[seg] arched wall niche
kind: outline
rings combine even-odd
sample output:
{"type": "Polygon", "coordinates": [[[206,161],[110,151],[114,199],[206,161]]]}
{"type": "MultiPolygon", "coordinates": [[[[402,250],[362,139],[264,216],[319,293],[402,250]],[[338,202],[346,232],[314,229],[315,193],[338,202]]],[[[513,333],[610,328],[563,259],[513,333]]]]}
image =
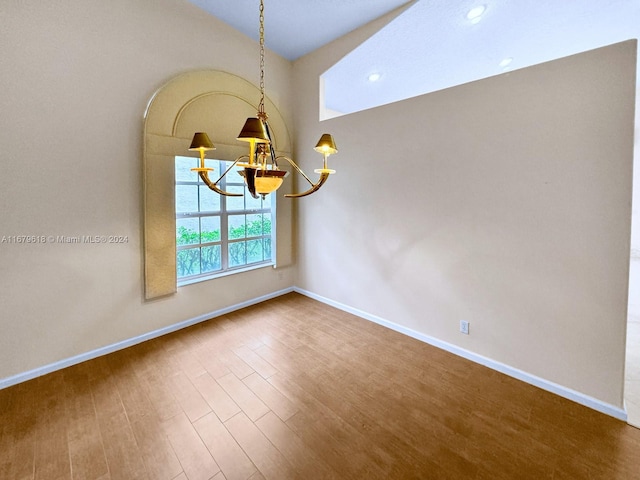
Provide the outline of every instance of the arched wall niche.
{"type": "MultiPolygon", "coordinates": [[[[196,151],[191,153],[188,149],[194,132],[206,131],[216,147],[207,157],[225,160],[233,160],[246,153],[246,143],[237,141],[236,137],[247,117],[256,116],[260,94],[258,88],[243,78],[225,72],[212,70],[200,70],[182,74],[172,79],[160,88],[151,99],[145,113],[143,155],[144,209],[144,267],[145,299],[153,299],[177,292],[176,270],[174,160],[176,156],[198,156],[196,151]]],[[[277,251],[276,266],[290,265],[292,261],[292,207],[290,201],[277,199],[276,230],[277,251]]],[[[291,155],[291,140],[284,120],[276,107],[269,99],[265,97],[265,108],[269,115],[269,123],[277,155],[291,155]]],[[[291,174],[285,181],[282,191],[291,191],[291,174]]]]}

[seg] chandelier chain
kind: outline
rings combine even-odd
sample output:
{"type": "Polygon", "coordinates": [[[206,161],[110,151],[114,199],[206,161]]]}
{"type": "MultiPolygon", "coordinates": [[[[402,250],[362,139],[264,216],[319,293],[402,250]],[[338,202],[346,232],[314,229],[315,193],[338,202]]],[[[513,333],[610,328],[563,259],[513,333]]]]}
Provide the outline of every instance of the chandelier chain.
{"type": "Polygon", "coordinates": [[[260,91],[261,95],[259,107],[259,116],[264,116],[264,120],[266,120],[266,115],[264,103],[265,91],[264,74],[265,66],[265,51],[264,44],[265,46],[264,35],[264,4],[263,0],[260,0],[260,18],[259,16],[260,24],[259,32],[260,54],[260,91]]]}

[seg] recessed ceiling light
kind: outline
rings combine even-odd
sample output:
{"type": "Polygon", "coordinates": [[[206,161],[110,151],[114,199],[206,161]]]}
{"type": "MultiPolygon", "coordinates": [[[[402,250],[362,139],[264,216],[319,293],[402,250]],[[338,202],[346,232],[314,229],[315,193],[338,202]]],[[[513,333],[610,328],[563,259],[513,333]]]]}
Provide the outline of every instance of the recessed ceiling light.
{"type": "Polygon", "coordinates": [[[504,58],[499,64],[500,67],[506,67],[510,65],[513,60],[513,58],[511,57],[506,57],[508,58],[504,58]]]}
{"type": "Polygon", "coordinates": [[[381,78],[381,74],[379,73],[373,73],[368,76],[368,80],[371,82],[375,82],[379,80],[381,78]]]}
{"type": "Polygon", "coordinates": [[[486,9],[486,5],[481,5],[470,9],[466,16],[466,18],[469,20],[474,24],[479,22],[482,16],[486,9]]]}

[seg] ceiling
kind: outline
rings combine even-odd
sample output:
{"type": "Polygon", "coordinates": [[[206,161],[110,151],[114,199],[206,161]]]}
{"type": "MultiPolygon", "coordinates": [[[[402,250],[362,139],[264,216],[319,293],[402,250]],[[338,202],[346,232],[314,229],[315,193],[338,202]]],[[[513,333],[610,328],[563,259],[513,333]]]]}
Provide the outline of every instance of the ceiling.
{"type": "MultiPolygon", "coordinates": [[[[264,0],[265,34],[265,45],[280,55],[290,60],[294,60],[393,10],[409,1],[405,0],[264,0]]],[[[259,20],[259,0],[188,0],[192,3],[252,38],[258,40],[259,20]]]]}
{"type": "MultiPolygon", "coordinates": [[[[533,65],[640,36],[640,0],[417,0],[411,3],[404,0],[265,0],[265,40],[267,47],[292,61],[403,5],[410,5],[400,15],[324,73],[326,108],[331,111],[325,118],[366,109],[533,65]],[[483,14],[474,21],[467,17],[471,8],[485,6],[483,14]],[[369,80],[371,73],[380,76],[375,83],[369,80]]],[[[259,0],[189,0],[254,39],[258,38],[259,0]]]]}

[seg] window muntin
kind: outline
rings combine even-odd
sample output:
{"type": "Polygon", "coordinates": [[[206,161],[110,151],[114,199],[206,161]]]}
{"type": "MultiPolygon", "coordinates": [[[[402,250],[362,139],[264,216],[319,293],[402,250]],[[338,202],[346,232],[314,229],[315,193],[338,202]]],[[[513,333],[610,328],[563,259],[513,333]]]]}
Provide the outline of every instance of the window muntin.
{"type": "MultiPolygon", "coordinates": [[[[218,183],[221,189],[231,192],[243,193],[243,197],[226,197],[211,191],[191,168],[198,166],[198,158],[175,156],[176,235],[177,259],[176,270],[179,284],[201,279],[208,279],[219,275],[254,267],[259,267],[273,263],[273,220],[275,213],[272,194],[262,198],[255,199],[249,194],[243,179],[238,173],[239,168],[235,167],[218,183]]],[[[228,168],[231,162],[206,158],[205,166],[216,169],[211,173],[214,179],[228,168]]]]}

